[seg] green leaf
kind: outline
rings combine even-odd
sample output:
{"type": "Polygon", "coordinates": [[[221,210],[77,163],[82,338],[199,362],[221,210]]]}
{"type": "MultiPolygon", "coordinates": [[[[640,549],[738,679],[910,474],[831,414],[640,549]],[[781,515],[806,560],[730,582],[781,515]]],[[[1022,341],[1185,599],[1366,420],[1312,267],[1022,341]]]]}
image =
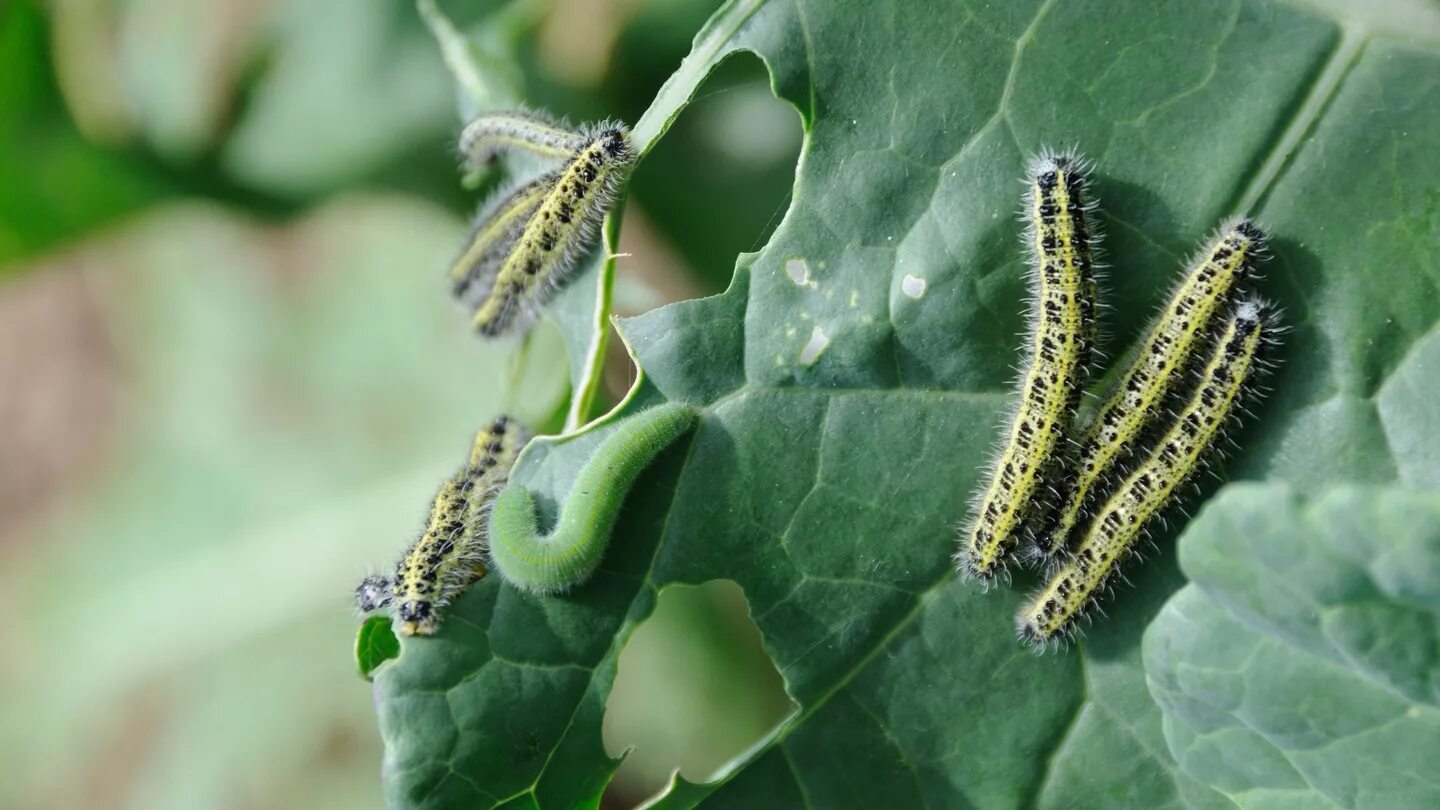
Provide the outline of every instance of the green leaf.
{"type": "Polygon", "coordinates": [[[398,657],[400,651],[398,638],[393,631],[389,617],[376,615],[365,618],[357,635],[355,649],[356,661],[360,675],[367,680],[373,680],[373,673],[384,662],[398,657]]]}
{"type": "Polygon", "coordinates": [[[1171,751],[1186,771],[1247,807],[1432,807],[1440,804],[1433,763],[1440,757],[1440,714],[1435,681],[1440,655],[1440,495],[1398,488],[1335,488],[1308,499],[1284,486],[1247,485],[1228,488],[1185,533],[1179,545],[1182,567],[1193,581],[1169,601],[1145,635],[1145,661],[1152,692],[1165,714],[1165,735],[1171,751]]]}
{"type": "Polygon", "coordinates": [[[1086,639],[1064,654],[1036,656],[1016,644],[1010,620],[1030,581],[987,594],[956,580],[948,557],[1011,391],[1027,276],[1014,219],[1025,157],[1046,145],[1073,145],[1092,159],[1112,270],[1104,288],[1112,355],[1123,354],[1195,245],[1226,215],[1252,212],[1277,236],[1265,295],[1281,300],[1293,329],[1273,394],[1228,472],[1309,486],[1338,481],[1437,481],[1433,382],[1420,370],[1436,350],[1435,221],[1437,30],[1432,12],[1392,10],[1386,20],[1258,2],[1078,3],[848,3],[752,0],[727,4],[697,37],[693,51],[633,131],[642,149],[659,139],[716,64],[740,49],[760,55],[779,95],[798,109],[806,135],[792,206],[766,247],[742,258],[724,295],[672,305],[621,323],[643,376],[630,403],[584,432],[532,445],[513,477],[558,504],[582,463],[618,418],[657,399],[689,401],[705,409],[694,438],[664,454],[631,492],[601,572],[564,598],[529,597],[488,578],[458,601],[437,638],[402,640],[401,658],[376,677],[389,802],[403,807],[580,806],[595,803],[617,764],[602,749],[600,728],[618,654],[665,584],[731,579],[740,585],[798,710],[762,744],[704,786],[677,782],[658,806],[1225,807],[1232,802],[1176,766],[1145,680],[1139,638],[1167,598],[1182,585],[1166,535],[1086,639]],[[1426,44],[1401,44],[1381,27],[1426,44]]]}

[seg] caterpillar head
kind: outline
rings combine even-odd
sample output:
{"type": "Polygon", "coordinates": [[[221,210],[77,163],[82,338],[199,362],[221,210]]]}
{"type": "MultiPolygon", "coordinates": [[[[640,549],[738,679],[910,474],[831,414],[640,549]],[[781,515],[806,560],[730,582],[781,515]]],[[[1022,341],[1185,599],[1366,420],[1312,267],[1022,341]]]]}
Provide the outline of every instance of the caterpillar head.
{"type": "Polygon", "coordinates": [[[355,599],[357,608],[361,613],[365,614],[388,607],[392,601],[392,591],[393,583],[390,577],[382,575],[371,575],[364,578],[355,590],[355,599]]]}
{"type": "Polygon", "coordinates": [[[629,164],[634,160],[634,154],[630,142],[628,130],[622,125],[605,126],[596,133],[596,140],[601,141],[606,154],[618,163],[629,164]]]}
{"type": "Polygon", "coordinates": [[[408,636],[423,635],[431,635],[435,633],[438,627],[438,618],[435,608],[434,603],[427,600],[416,600],[412,599],[400,603],[396,610],[396,615],[399,620],[401,632],[408,636]]]}

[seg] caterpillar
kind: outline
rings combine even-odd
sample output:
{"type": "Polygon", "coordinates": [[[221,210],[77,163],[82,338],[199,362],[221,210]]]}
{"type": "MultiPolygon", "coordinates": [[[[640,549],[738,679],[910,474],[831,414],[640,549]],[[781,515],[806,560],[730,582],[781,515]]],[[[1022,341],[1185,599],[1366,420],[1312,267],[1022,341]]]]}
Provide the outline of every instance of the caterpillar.
{"type": "Polygon", "coordinates": [[[1071,546],[1074,534],[1083,527],[1085,514],[1107,482],[1111,482],[1129,450],[1143,443],[1142,435],[1153,426],[1174,381],[1193,365],[1204,341],[1214,333],[1215,323],[1233,302],[1240,284],[1250,278],[1266,243],[1262,230],[1246,219],[1237,219],[1224,224],[1194,261],[1140,344],[1139,349],[1085,431],[1071,474],[1061,481],[1057,508],[1048,514],[1044,527],[1035,534],[1034,552],[1040,559],[1051,558],[1071,546]]]}
{"type": "Polygon", "coordinates": [[[1099,509],[1075,552],[1017,614],[1016,626],[1019,637],[1039,650],[1072,636],[1080,621],[1097,603],[1128,559],[1136,554],[1148,522],[1170,504],[1179,487],[1203,467],[1205,453],[1215,447],[1222,431],[1261,393],[1255,378],[1268,364],[1263,351],[1278,335],[1277,318],[1268,305],[1254,300],[1243,300],[1232,308],[1199,376],[1197,387],[1162,438],[1099,509]]]}
{"type": "Polygon", "coordinates": [[[477,169],[493,160],[503,151],[521,151],[538,157],[558,160],[568,157],[583,147],[587,141],[585,133],[562,125],[537,112],[524,110],[488,112],[470,121],[461,131],[458,147],[468,169],[477,169]]]}
{"type": "Polygon", "coordinates": [[[478,432],[466,464],[443,484],[433,499],[426,526],[396,566],[393,576],[373,575],[365,578],[356,589],[356,605],[362,613],[390,607],[404,635],[432,635],[438,628],[441,609],[486,573],[485,560],[487,542],[485,518],[496,493],[505,482],[517,456],[528,439],[528,431],[508,417],[501,416],[478,432]]]}
{"type": "Polygon", "coordinates": [[[546,195],[558,181],[558,173],[552,172],[497,195],[481,207],[459,257],[453,263],[450,274],[453,296],[472,307],[479,307],[491,293],[495,274],[501,262],[509,253],[546,195]]]}
{"type": "Polygon", "coordinates": [[[560,593],[587,581],[599,564],[622,504],[637,477],[661,451],[690,429],[698,417],[697,410],[688,405],[669,403],[650,408],[625,420],[598,447],[580,471],[550,533],[540,534],[533,494],[522,487],[510,484],[497,496],[490,517],[491,559],[506,581],[519,588],[539,594],[560,593]]]}
{"type": "Polygon", "coordinates": [[[963,575],[988,584],[999,573],[1044,504],[1055,475],[1062,473],[1068,438],[1088,374],[1095,334],[1095,284],[1091,236],[1087,224],[1086,179],[1078,158],[1072,155],[1043,155],[1031,163],[1031,179],[1026,203],[1030,224],[1027,236],[1036,277],[1029,366],[1022,379],[1018,406],[1012,418],[1007,441],[992,464],[989,482],[976,500],[969,525],[962,534],[956,562],[963,575]]]}
{"type": "Polygon", "coordinates": [[[554,180],[502,257],[487,295],[475,309],[473,324],[482,337],[496,337],[533,312],[567,281],[569,276],[598,233],[600,223],[616,199],[627,171],[636,159],[626,127],[608,122],[587,133],[585,142],[553,176],[554,180]]]}

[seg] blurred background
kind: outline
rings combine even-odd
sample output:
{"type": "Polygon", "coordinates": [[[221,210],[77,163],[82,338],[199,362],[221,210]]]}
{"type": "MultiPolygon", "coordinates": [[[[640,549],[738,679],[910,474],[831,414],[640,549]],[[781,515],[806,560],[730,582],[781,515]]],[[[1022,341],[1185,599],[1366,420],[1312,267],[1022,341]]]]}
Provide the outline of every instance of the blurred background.
{"type": "MultiPolygon", "coordinates": [[[[434,24],[450,20],[483,57],[484,80],[575,121],[612,116],[635,122],[719,0],[523,0],[508,2],[353,0],[0,0],[0,609],[0,808],[378,808],[381,748],[367,684],[354,670],[351,588],[363,573],[390,565],[416,531],[435,485],[463,456],[474,428],[501,409],[552,426],[568,395],[565,351],[554,330],[542,326],[526,351],[479,344],[447,297],[443,276],[482,190],[462,185],[452,147],[466,104],[420,11],[434,24]]],[[[633,178],[621,244],[619,308],[632,311],[724,288],[738,253],[759,247],[784,212],[800,144],[799,116],[772,97],[758,60],[727,62],[633,178]]],[[[768,731],[790,708],[733,584],[671,589],[624,652],[604,731],[612,753],[636,746],[606,806],[630,807],[675,769],[700,780],[768,731]]],[[[619,355],[607,377],[610,397],[624,391],[630,372],[619,355]]]]}

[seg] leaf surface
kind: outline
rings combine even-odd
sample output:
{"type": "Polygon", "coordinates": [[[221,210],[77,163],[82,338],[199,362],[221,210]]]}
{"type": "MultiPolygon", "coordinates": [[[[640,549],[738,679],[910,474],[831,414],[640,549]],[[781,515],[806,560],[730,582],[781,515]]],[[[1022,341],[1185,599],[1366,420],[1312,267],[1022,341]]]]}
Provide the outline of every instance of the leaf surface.
{"type": "Polygon", "coordinates": [[[1440,746],[1440,499],[1435,493],[1393,488],[1338,488],[1307,500],[1284,486],[1245,485],[1226,490],[1185,533],[1179,545],[1182,568],[1193,581],[1170,600],[1145,634],[1145,659],[1152,692],[1162,709],[1168,746],[1185,770],[1228,794],[1242,807],[1425,807],[1440,804],[1433,766],[1440,746]]]}
{"type": "MultiPolygon", "coordinates": [[[[593,806],[616,766],[601,747],[601,722],[619,651],[665,585],[728,578],[739,583],[798,710],[761,745],[705,786],[677,782],[658,806],[1223,807],[1232,802],[1175,764],[1144,676],[1139,642],[1146,625],[1181,583],[1167,532],[1085,640],[1063,655],[1034,656],[1016,643],[1010,621],[1032,579],[987,594],[956,580],[948,558],[1011,394],[1027,282],[1015,218],[1026,157],[1045,146],[1073,146],[1092,159],[1111,269],[1103,288],[1111,355],[1123,355],[1195,246],[1223,217],[1249,211],[1275,233],[1274,260],[1261,290],[1287,307],[1288,351],[1258,423],[1240,432],[1229,475],[1313,485],[1335,481],[1437,481],[1433,382],[1419,371],[1436,350],[1437,270],[1434,264],[1437,54],[1339,11],[1254,2],[1088,3],[847,3],[753,0],[726,5],[698,36],[691,54],[633,130],[642,149],[661,136],[717,62],[740,49],[758,53],[806,131],[792,205],[765,248],[742,258],[724,295],[666,306],[621,324],[643,377],[629,402],[583,432],[531,445],[514,477],[555,506],[610,424],[660,397],[704,407],[697,433],[662,455],[631,493],[600,574],[564,598],[533,598],[488,579],[463,596],[437,638],[407,641],[376,678],[389,801],[405,807],[593,806]]],[[[1386,29],[1434,43],[1434,16],[1422,8],[1386,29]]]]}

